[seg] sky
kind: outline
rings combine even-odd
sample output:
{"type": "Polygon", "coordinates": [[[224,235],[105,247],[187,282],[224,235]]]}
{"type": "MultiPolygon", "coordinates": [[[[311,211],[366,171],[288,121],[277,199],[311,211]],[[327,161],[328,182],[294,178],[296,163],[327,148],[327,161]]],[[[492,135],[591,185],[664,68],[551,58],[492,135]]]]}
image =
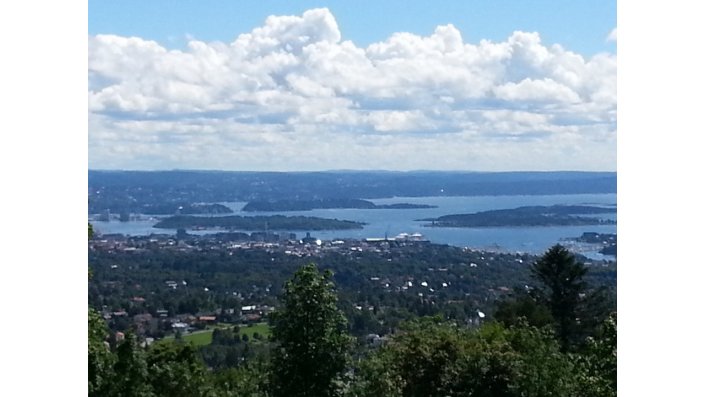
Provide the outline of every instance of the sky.
{"type": "Polygon", "coordinates": [[[615,171],[617,166],[617,56],[616,1],[448,1],[440,3],[427,1],[250,2],[88,1],[88,164],[90,169],[200,169],[289,171],[351,169],[506,171],[515,170],[562,170],[615,171]]]}

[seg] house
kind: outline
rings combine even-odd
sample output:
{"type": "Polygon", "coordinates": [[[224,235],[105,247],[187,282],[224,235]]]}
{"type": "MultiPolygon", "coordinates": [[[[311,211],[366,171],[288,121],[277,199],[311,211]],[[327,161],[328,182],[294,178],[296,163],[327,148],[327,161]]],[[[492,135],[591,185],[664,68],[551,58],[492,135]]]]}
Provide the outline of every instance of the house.
{"type": "Polygon", "coordinates": [[[171,324],[172,329],[176,332],[177,331],[185,332],[189,329],[189,325],[185,323],[181,322],[176,322],[171,324]]]}
{"type": "Polygon", "coordinates": [[[198,319],[199,322],[209,323],[211,324],[216,322],[216,316],[199,316],[198,319]]]}
{"type": "Polygon", "coordinates": [[[366,340],[367,344],[372,346],[373,347],[378,347],[385,343],[388,339],[385,337],[380,337],[379,335],[375,334],[369,334],[366,336],[366,340]]]}
{"type": "Polygon", "coordinates": [[[191,324],[197,321],[197,317],[194,316],[190,314],[184,314],[178,316],[179,321],[184,323],[191,324]]]}
{"type": "Polygon", "coordinates": [[[262,318],[263,317],[259,314],[251,313],[253,314],[247,314],[243,316],[243,320],[246,322],[250,323],[259,322],[262,318]]]}
{"type": "Polygon", "coordinates": [[[260,312],[264,315],[266,315],[274,311],[275,309],[275,307],[266,305],[262,305],[259,309],[260,309],[260,312]]]}

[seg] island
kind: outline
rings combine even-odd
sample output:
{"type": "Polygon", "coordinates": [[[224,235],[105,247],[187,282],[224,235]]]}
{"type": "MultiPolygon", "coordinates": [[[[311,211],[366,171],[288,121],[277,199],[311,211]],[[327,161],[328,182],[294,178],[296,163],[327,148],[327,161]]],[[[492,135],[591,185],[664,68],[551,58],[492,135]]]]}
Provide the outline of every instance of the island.
{"type": "Polygon", "coordinates": [[[457,214],[447,215],[436,218],[419,219],[419,221],[432,222],[423,226],[432,227],[523,227],[546,226],[571,226],[594,225],[614,225],[615,221],[592,216],[576,216],[580,215],[595,215],[611,213],[616,213],[616,207],[610,207],[575,205],[556,205],[552,206],[528,206],[511,209],[493,210],[467,214],[457,214]]]}
{"type": "Polygon", "coordinates": [[[241,210],[246,212],[265,211],[304,211],[316,209],[406,209],[435,208],[435,206],[422,204],[399,203],[379,205],[367,200],[342,198],[338,199],[332,198],[324,198],[326,199],[306,200],[256,200],[248,202],[241,210]]]}
{"type": "Polygon", "coordinates": [[[233,213],[233,210],[224,205],[215,203],[183,203],[179,204],[171,203],[160,204],[144,205],[141,212],[145,214],[156,215],[170,215],[179,214],[184,215],[207,214],[222,214],[233,213]]]}
{"type": "Polygon", "coordinates": [[[345,220],[298,216],[284,216],[280,215],[268,216],[255,216],[251,217],[235,216],[204,217],[181,215],[166,218],[154,225],[155,228],[200,230],[211,229],[240,230],[254,231],[267,230],[334,230],[363,229],[363,223],[345,220]]]}

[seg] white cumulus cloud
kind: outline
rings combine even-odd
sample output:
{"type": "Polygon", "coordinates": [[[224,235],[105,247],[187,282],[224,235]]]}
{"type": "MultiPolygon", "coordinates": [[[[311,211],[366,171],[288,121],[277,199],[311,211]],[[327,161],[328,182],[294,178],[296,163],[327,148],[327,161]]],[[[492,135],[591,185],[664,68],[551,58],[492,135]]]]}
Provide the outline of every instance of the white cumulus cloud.
{"type": "Polygon", "coordinates": [[[89,167],[105,168],[332,169],[336,168],[449,169],[503,170],[512,169],[614,169],[616,165],[616,55],[598,54],[588,59],[557,44],[545,45],[536,32],[515,32],[503,42],[467,43],[454,25],[439,26],[428,37],[402,32],[362,49],[344,38],[334,17],[328,9],[312,9],[299,16],[269,16],[261,27],[239,35],[230,43],[190,40],[185,50],[171,50],[156,42],[134,37],[99,35],[88,37],[89,167]]]}

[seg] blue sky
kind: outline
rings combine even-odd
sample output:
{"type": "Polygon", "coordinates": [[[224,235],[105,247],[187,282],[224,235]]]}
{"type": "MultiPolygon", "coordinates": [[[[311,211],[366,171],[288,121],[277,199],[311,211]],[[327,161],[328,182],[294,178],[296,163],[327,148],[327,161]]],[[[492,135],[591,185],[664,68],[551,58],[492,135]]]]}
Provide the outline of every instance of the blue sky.
{"type": "Polygon", "coordinates": [[[233,170],[420,169],[490,171],[527,170],[616,170],[617,35],[615,2],[484,1],[406,2],[399,1],[295,2],[251,1],[230,2],[88,1],[88,130],[89,167],[101,169],[220,169],[233,170]]]}
{"type": "Polygon", "coordinates": [[[125,36],[136,36],[157,41],[171,48],[179,48],[185,46],[187,34],[202,41],[231,41],[240,33],[249,31],[262,24],[268,15],[299,15],[308,9],[326,7],[335,15],[343,36],[343,40],[351,40],[360,47],[383,40],[395,32],[405,31],[423,35],[431,34],[436,26],[451,23],[458,28],[466,39],[474,41],[485,39],[497,41],[505,40],[514,30],[537,31],[547,43],[557,43],[587,56],[606,51],[615,52],[616,44],[604,40],[617,24],[616,1],[592,0],[553,1],[543,0],[524,1],[510,0],[471,1],[466,0],[424,1],[395,0],[313,1],[278,1],[266,0],[224,1],[204,0],[200,1],[128,0],[115,1],[103,0],[89,0],[88,5],[88,25],[90,34],[110,33],[125,36]]]}

